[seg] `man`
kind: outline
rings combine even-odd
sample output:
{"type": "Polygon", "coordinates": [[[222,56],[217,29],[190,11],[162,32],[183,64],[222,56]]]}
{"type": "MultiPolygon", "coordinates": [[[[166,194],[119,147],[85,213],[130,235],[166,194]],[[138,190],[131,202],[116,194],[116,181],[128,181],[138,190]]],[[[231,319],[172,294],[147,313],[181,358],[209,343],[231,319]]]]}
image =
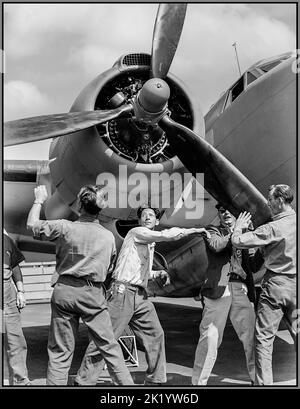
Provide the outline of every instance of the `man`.
{"type": "Polygon", "coordinates": [[[88,185],[83,187],[78,194],[80,218],[76,221],[58,220],[46,221],[40,220],[41,205],[47,199],[47,192],[45,186],[38,186],[35,190],[35,200],[28,217],[27,226],[32,229],[35,237],[44,240],[56,241],[56,270],[59,276],[54,288],[51,301],[51,320],[48,343],[48,350],[49,360],[47,378],[47,385],[66,385],[75,345],[75,340],[80,317],[87,327],[89,335],[103,356],[114,384],[123,385],[129,385],[133,384],[132,378],[125,364],[120,346],[114,337],[105,299],[105,293],[102,285],[106,277],[111,261],[115,254],[115,243],[113,235],[99,224],[98,216],[104,202],[104,192],[101,186],[88,185]]]}
{"type": "Polygon", "coordinates": [[[9,381],[10,385],[30,385],[26,364],[27,350],[27,346],[22,329],[20,311],[26,306],[26,301],[21,270],[19,265],[24,259],[23,255],[16,246],[12,239],[7,234],[4,230],[3,239],[3,258],[4,262],[3,269],[4,321],[4,342],[9,371],[9,381]],[[17,295],[12,281],[13,280],[17,291],[17,295]]]}
{"type": "MultiPolygon", "coordinates": [[[[146,372],[145,384],[152,385],[166,383],[166,364],[164,338],[164,333],[159,321],[154,305],[147,298],[146,287],[150,276],[167,278],[168,274],[163,270],[157,273],[152,272],[152,267],[155,242],[177,240],[193,233],[206,234],[206,230],[202,228],[183,229],[175,228],[159,231],[154,231],[155,226],[159,225],[159,211],[149,205],[144,205],[138,209],[137,214],[140,226],[130,230],[126,236],[119,254],[108,293],[108,304],[115,335],[117,339],[121,336],[126,326],[129,325],[138,340],[143,344],[148,368],[146,372]]],[[[90,343],[76,378],[76,384],[95,385],[103,366],[100,355],[95,349],[94,345],[90,343]]]]}
{"type": "Polygon", "coordinates": [[[249,256],[247,251],[237,251],[232,247],[230,239],[235,223],[235,217],[220,203],[216,205],[220,222],[220,226],[209,226],[207,229],[211,237],[206,241],[208,264],[205,283],[201,289],[201,294],[203,298],[204,308],[200,325],[200,336],[195,355],[192,379],[192,385],[206,385],[216,360],[218,349],[221,343],[228,315],[239,338],[243,344],[249,376],[252,384],[255,379],[254,336],[255,314],[253,305],[255,294],[252,275],[249,265],[249,256]]]}
{"type": "Polygon", "coordinates": [[[252,216],[245,211],[238,217],[232,237],[232,243],[236,248],[245,249],[252,247],[260,247],[263,254],[266,272],[263,278],[261,295],[259,299],[255,332],[256,344],[256,381],[258,385],[273,385],[272,361],[273,342],[283,315],[288,323],[294,339],[296,334],[296,296],[296,215],[291,205],[293,198],[293,193],[289,185],[280,184],[270,186],[269,190],[268,201],[273,221],[259,227],[254,231],[242,234],[242,229],[248,226],[252,216]]]}

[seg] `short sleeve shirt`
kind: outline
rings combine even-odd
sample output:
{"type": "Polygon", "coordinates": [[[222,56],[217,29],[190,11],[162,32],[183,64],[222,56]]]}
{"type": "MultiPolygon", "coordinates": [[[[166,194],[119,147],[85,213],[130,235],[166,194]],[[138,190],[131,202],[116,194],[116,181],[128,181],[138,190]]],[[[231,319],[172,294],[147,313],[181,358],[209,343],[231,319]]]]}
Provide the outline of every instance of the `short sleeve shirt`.
{"type": "Polygon", "coordinates": [[[60,275],[71,275],[87,279],[96,282],[104,282],[112,259],[116,251],[114,235],[108,230],[99,224],[98,220],[92,221],[86,221],[82,219],[74,222],[62,219],[61,220],[45,221],[38,221],[33,225],[34,238],[44,240],[55,241],[56,247],[56,272],[60,275]]]}
{"type": "Polygon", "coordinates": [[[14,242],[8,235],[4,234],[3,237],[3,278],[4,280],[8,280],[11,278],[12,274],[12,269],[19,265],[22,261],[26,260],[21,252],[17,247],[14,242]]]}
{"type": "Polygon", "coordinates": [[[255,231],[244,233],[237,231],[233,233],[232,240],[233,244],[238,248],[260,247],[264,258],[264,263],[266,268],[274,273],[285,274],[297,274],[297,225],[296,214],[294,210],[287,210],[289,211],[282,212],[273,217],[273,221],[258,227],[255,231]]]}

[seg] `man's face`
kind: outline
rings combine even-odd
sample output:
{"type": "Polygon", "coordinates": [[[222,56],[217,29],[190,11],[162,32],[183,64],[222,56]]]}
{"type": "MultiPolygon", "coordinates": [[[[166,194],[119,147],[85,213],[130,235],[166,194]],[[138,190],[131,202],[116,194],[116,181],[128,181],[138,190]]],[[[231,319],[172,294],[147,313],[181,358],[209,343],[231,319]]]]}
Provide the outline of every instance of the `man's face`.
{"type": "Polygon", "coordinates": [[[146,227],[152,230],[155,226],[159,224],[159,222],[156,217],[155,213],[153,209],[144,209],[141,214],[140,223],[140,224],[142,227],[146,227]]]}
{"type": "Polygon", "coordinates": [[[281,202],[280,198],[274,198],[273,194],[273,190],[270,190],[268,196],[268,205],[271,211],[272,215],[275,215],[281,212],[282,210],[282,200],[281,202]]]}
{"type": "Polygon", "coordinates": [[[230,226],[230,227],[234,225],[236,219],[235,218],[228,210],[223,207],[220,207],[218,211],[218,215],[221,223],[223,225],[230,226]]]}

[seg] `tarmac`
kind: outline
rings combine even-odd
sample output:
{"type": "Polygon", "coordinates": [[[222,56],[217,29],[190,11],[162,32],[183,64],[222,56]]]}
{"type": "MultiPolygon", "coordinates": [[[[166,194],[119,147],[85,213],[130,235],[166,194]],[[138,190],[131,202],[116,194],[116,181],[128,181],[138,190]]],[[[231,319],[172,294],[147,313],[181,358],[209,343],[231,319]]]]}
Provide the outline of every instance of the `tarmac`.
{"type": "MultiPolygon", "coordinates": [[[[191,379],[194,356],[199,335],[199,325],[201,317],[201,303],[189,298],[180,299],[156,297],[152,299],[165,332],[167,368],[167,386],[191,386],[191,379]]],[[[46,385],[47,357],[47,341],[50,318],[50,303],[43,304],[29,304],[22,312],[22,322],[24,334],[27,341],[28,348],[27,365],[32,386],[46,385]]],[[[224,331],[223,341],[219,349],[217,360],[207,386],[212,386],[229,388],[238,386],[243,387],[249,387],[250,383],[247,371],[243,348],[229,320],[224,331]]],[[[295,347],[288,331],[282,322],[274,343],[273,364],[274,386],[296,386],[296,374],[297,368],[295,347]]],[[[88,335],[84,324],[80,324],[72,365],[69,374],[69,385],[72,385],[75,376],[88,343],[88,335]]],[[[138,366],[129,366],[135,384],[143,385],[145,372],[147,367],[144,352],[138,348],[138,366]]],[[[112,384],[107,371],[103,371],[98,381],[99,386],[112,384]]],[[[7,366],[4,362],[4,386],[7,382],[7,366]]]]}

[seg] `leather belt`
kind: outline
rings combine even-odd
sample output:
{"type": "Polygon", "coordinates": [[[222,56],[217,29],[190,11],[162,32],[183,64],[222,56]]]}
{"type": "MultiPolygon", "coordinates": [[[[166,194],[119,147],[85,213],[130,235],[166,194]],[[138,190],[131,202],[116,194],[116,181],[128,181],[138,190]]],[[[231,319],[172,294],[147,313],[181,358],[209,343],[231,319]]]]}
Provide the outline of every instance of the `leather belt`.
{"type": "Polygon", "coordinates": [[[68,285],[77,287],[86,286],[90,286],[99,288],[101,287],[103,283],[101,282],[89,281],[91,280],[86,279],[83,277],[78,277],[70,275],[64,274],[65,275],[60,275],[57,281],[57,283],[62,283],[68,285]]]}
{"type": "Polygon", "coordinates": [[[115,286],[119,292],[123,292],[122,289],[129,289],[136,292],[140,290],[145,291],[145,290],[142,286],[133,284],[127,282],[115,280],[113,280],[111,284],[111,286],[115,286]]]}

